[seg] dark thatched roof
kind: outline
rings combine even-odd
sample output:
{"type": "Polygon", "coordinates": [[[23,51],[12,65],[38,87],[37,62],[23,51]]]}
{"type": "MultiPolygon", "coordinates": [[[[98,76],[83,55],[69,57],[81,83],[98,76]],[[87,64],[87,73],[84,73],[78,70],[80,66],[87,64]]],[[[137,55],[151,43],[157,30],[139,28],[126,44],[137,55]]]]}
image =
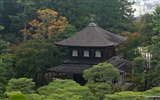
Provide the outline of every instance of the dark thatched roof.
{"type": "MultiPolygon", "coordinates": [[[[69,64],[65,63],[63,63],[60,65],[55,67],[49,68],[45,71],[47,71],[51,72],[64,73],[79,74],[83,74],[83,72],[84,70],[92,67],[94,65],[85,63],[79,64],[72,63],[74,64],[68,63],[69,64]]],[[[121,72],[119,73],[130,72],[132,70],[132,66],[131,62],[128,61],[123,59],[123,58],[116,56],[113,57],[106,61],[106,62],[111,63],[114,67],[119,68],[117,69],[121,72]]]]}
{"type": "Polygon", "coordinates": [[[111,64],[115,67],[118,68],[119,71],[122,72],[130,72],[131,71],[133,66],[131,62],[122,58],[123,57],[115,56],[106,61],[107,62],[111,64]]]}
{"type": "Polygon", "coordinates": [[[99,27],[95,25],[90,25],[88,26],[79,32],[72,36],[66,39],[59,42],[56,42],[57,45],[68,46],[73,46],[88,47],[103,47],[110,46],[114,45],[114,46],[118,45],[128,39],[127,38],[127,37],[122,36],[114,34],[99,27]]]}

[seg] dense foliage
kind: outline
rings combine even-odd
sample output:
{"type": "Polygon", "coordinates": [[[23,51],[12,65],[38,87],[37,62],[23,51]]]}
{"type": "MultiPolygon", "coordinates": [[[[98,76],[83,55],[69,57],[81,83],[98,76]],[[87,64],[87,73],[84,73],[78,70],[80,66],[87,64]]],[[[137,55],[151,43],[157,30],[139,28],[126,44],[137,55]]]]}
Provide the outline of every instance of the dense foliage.
{"type": "Polygon", "coordinates": [[[92,68],[88,69],[85,70],[83,75],[84,79],[88,81],[89,83],[98,82],[106,82],[106,80],[111,80],[115,78],[119,78],[120,75],[118,69],[116,68],[112,65],[108,63],[104,62],[105,63],[99,63],[98,65],[94,65],[92,68]]]}
{"type": "Polygon", "coordinates": [[[9,80],[7,87],[6,86],[6,91],[9,92],[15,91],[19,91],[25,94],[30,94],[35,92],[32,90],[35,85],[35,83],[31,81],[34,79],[21,78],[17,79],[12,78],[14,79],[9,80]]]}
{"type": "Polygon", "coordinates": [[[68,1],[60,0],[39,0],[41,1],[33,0],[16,0],[18,1],[12,0],[2,0],[1,3],[3,7],[2,12],[0,25],[6,26],[3,34],[21,36],[20,30],[24,28],[28,28],[28,22],[34,20],[37,16],[36,12],[39,10],[43,10],[47,8],[58,12],[59,16],[65,16],[68,20],[69,23],[74,26],[79,30],[85,27],[90,21],[91,17],[92,17],[99,26],[105,29],[107,29],[118,34],[123,31],[128,31],[132,29],[128,26],[130,26],[128,22],[132,22],[133,18],[132,14],[134,10],[131,9],[131,7],[132,3],[127,2],[127,0],[114,0],[110,1],[98,0],[100,1],[94,0],[87,0],[89,1],[83,0],[77,0],[79,1],[71,0],[66,0],[68,1]],[[7,5],[12,5],[10,6],[5,6],[7,5]],[[18,23],[20,24],[15,24],[18,23]]]}
{"type": "MultiPolygon", "coordinates": [[[[113,94],[110,93],[111,87],[110,89],[108,84],[108,87],[106,83],[106,85],[95,85],[98,87],[92,88],[92,92],[93,90],[95,94],[93,95],[91,92],[88,87],[85,86],[81,86],[77,83],[72,80],[55,80],[48,85],[43,86],[37,89],[37,93],[38,94],[31,92],[35,90],[32,87],[34,86],[34,82],[32,82],[32,79],[24,78],[20,78],[18,79],[11,79],[7,87],[12,87],[12,91],[5,92],[4,96],[5,96],[6,99],[13,100],[44,100],[48,99],[57,100],[95,100],[133,100],[154,100],[154,98],[160,96],[159,91],[160,93],[160,89],[159,87],[155,87],[149,90],[142,92],[130,92],[132,91],[117,92],[113,94]],[[98,98],[97,99],[94,95],[98,95],[101,97],[102,95],[104,99],[98,98]],[[17,85],[15,84],[19,84],[21,85],[20,87],[17,85]],[[102,91],[98,90],[100,89],[104,89],[102,91]],[[18,83],[13,83],[13,82],[17,82],[18,83]],[[102,86],[106,86],[105,88],[102,86]],[[24,81],[24,82],[22,81],[23,79],[24,81]],[[23,83],[25,84],[20,84],[23,83]],[[104,95],[105,93],[105,97],[104,95]]],[[[89,87],[92,87],[91,84],[89,87]]]]}
{"type": "Polygon", "coordinates": [[[120,74],[118,70],[119,69],[117,69],[112,65],[108,63],[104,62],[105,63],[100,63],[88,69],[84,70],[83,76],[86,81],[87,79],[87,83],[86,86],[89,87],[90,91],[95,95],[95,98],[96,96],[98,100],[103,100],[105,96],[105,94],[109,94],[119,91],[119,90],[115,88],[118,88],[119,87],[113,84],[112,83],[113,80],[118,80],[120,76],[120,74]]]}
{"type": "Polygon", "coordinates": [[[36,81],[37,78],[41,76],[42,78],[44,77],[45,69],[46,68],[47,68],[55,66],[58,62],[59,56],[59,52],[55,45],[54,44],[46,41],[40,40],[29,40],[29,41],[21,43],[16,49],[14,55],[15,65],[15,69],[18,77],[25,77],[32,78],[36,81]]]}
{"type": "Polygon", "coordinates": [[[47,99],[62,100],[76,100],[74,99],[79,100],[95,100],[95,98],[91,92],[90,91],[88,87],[84,87],[79,85],[79,84],[72,80],[55,80],[52,82],[48,84],[50,85],[40,87],[38,90],[38,93],[42,95],[46,96],[47,99]]]}

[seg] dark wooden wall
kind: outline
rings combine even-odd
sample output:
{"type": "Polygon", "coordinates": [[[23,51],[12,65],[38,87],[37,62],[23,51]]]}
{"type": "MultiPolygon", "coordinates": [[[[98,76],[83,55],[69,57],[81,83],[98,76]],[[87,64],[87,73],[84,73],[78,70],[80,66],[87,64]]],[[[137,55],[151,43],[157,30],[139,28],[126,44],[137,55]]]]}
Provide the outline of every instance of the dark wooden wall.
{"type": "Polygon", "coordinates": [[[86,60],[90,60],[88,59],[93,60],[107,60],[112,57],[116,55],[115,48],[114,46],[111,46],[107,47],[69,47],[69,59],[72,60],[77,60],[75,59],[79,60],[83,60],[81,59],[86,60]],[[74,57],[72,56],[72,52],[73,50],[77,50],[78,52],[78,57],[74,57]],[[101,52],[101,57],[95,57],[95,53],[97,50],[101,52]],[[84,57],[83,54],[84,56],[84,51],[87,50],[89,51],[89,57],[84,57]]]}

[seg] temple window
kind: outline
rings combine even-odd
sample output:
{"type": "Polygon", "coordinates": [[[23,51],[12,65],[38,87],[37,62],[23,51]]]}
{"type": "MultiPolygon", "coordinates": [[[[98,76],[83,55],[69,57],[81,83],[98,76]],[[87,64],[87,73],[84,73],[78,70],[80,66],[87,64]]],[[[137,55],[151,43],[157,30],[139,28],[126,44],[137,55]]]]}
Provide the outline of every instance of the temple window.
{"type": "Polygon", "coordinates": [[[73,50],[72,52],[72,56],[75,57],[79,56],[78,55],[78,51],[77,50],[73,50]]]}
{"type": "Polygon", "coordinates": [[[85,49],[83,57],[84,56],[85,57],[89,57],[89,52],[90,51],[86,50],[85,49]]]}
{"type": "Polygon", "coordinates": [[[101,52],[99,51],[95,51],[95,57],[101,57],[101,52]]]}

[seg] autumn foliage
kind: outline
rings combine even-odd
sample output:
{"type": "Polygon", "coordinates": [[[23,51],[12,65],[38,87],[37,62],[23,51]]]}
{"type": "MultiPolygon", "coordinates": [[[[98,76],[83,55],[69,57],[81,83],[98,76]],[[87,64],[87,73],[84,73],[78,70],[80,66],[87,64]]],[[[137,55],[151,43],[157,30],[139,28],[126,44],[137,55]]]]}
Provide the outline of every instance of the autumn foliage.
{"type": "Polygon", "coordinates": [[[66,18],[62,16],[58,17],[58,12],[55,11],[50,9],[46,9],[44,10],[38,10],[37,13],[38,14],[38,18],[33,20],[30,23],[29,21],[30,28],[28,29],[24,28],[23,30],[20,31],[24,34],[23,35],[29,36],[27,35],[31,35],[34,38],[55,38],[57,37],[59,32],[63,32],[68,24],[68,22],[66,18]]]}

